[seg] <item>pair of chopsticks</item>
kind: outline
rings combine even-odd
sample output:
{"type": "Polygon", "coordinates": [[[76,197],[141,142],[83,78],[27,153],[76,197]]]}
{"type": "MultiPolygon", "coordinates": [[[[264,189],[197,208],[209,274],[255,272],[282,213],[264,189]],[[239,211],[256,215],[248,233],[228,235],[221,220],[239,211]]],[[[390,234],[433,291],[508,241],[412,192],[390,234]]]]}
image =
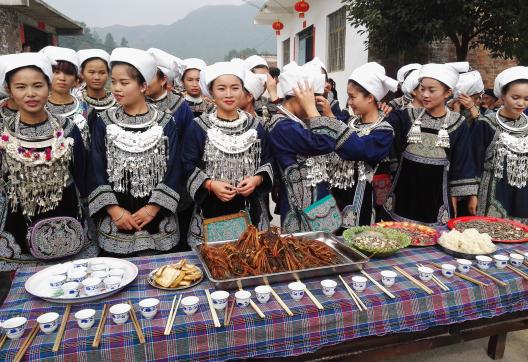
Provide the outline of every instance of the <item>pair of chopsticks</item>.
{"type": "Polygon", "coordinates": [[[473,266],[472,265],[472,269],[482,275],[490,279],[498,285],[506,287],[508,285],[505,282],[493,276],[488,273],[483,271],[477,267],[473,266]]]}
{"type": "Polygon", "coordinates": [[[271,293],[278,303],[284,310],[289,316],[293,316],[293,312],[290,309],[284,302],[280,297],[268,283],[269,288],[270,286],[271,293]]]}
{"type": "Polygon", "coordinates": [[[107,317],[109,310],[108,304],[104,304],[103,310],[101,316],[96,332],[94,340],[92,344],[93,349],[94,348],[98,348],[101,341],[104,330],[107,317]]]}
{"type": "Polygon", "coordinates": [[[212,315],[215,328],[220,328],[221,326],[216,310],[214,307],[210,293],[208,289],[204,289],[205,292],[210,310],[212,315]]]}
{"type": "Polygon", "coordinates": [[[366,311],[367,309],[366,305],[365,305],[359,297],[353,290],[346,282],[342,277],[343,276],[339,275],[339,278],[354,301],[356,305],[360,311],[366,311]]]}
{"type": "Polygon", "coordinates": [[[176,305],[175,306],[177,296],[175,295],[172,302],[166,326],[164,331],[164,335],[169,335],[172,329],[172,328],[177,312],[179,306],[182,298],[181,294],[179,298],[176,305]]]}
{"type": "MultiPolygon", "coordinates": [[[[526,253],[526,251],[522,251],[520,250],[514,249],[515,253],[517,253],[521,255],[527,254],[526,253]]],[[[524,263],[524,265],[528,266],[528,258],[525,258],[524,263]]]]}
{"type": "Polygon", "coordinates": [[[0,349],[2,348],[5,343],[7,339],[7,335],[5,333],[0,339],[0,349]]]}
{"type": "MultiPolygon", "coordinates": [[[[450,288],[442,281],[437,277],[434,274],[432,277],[433,282],[439,286],[443,291],[450,291],[450,288]]],[[[422,264],[416,264],[417,267],[424,267],[424,265],[422,264]]]]}
{"type": "Polygon", "coordinates": [[[229,324],[231,320],[232,315],[236,302],[234,296],[233,298],[232,296],[230,305],[227,308],[225,314],[224,323],[224,327],[227,327],[229,324]]]}
{"type": "Polygon", "coordinates": [[[36,323],[31,330],[30,333],[26,339],[22,344],[20,348],[16,354],[14,360],[14,362],[21,362],[27,350],[33,341],[36,335],[38,334],[39,330],[39,325],[40,324],[36,323]]]}
{"type": "Polygon", "coordinates": [[[410,281],[416,286],[421,289],[425,292],[430,295],[435,293],[432,290],[424,284],[419,281],[404,270],[397,266],[394,266],[394,269],[397,271],[410,281]]]}
{"type": "Polygon", "coordinates": [[[522,271],[519,269],[510,265],[508,265],[507,268],[523,278],[523,279],[528,280],[528,274],[526,272],[522,271]]]}
{"type": "Polygon", "coordinates": [[[71,309],[71,304],[67,304],[65,310],[64,314],[62,318],[60,327],[55,340],[52,350],[54,352],[58,352],[66,327],[71,309]]]}
{"type": "MultiPolygon", "coordinates": [[[[306,284],[302,283],[305,285],[304,290],[305,294],[309,297],[316,307],[320,310],[324,310],[324,307],[313,294],[306,286],[306,284]]],[[[296,280],[301,283],[303,282],[299,279],[296,280]]]]}
{"type": "MultiPolygon", "coordinates": [[[[265,319],[265,315],[255,302],[250,298],[250,305],[259,316],[260,318],[265,319]]],[[[239,285],[239,290],[241,291],[244,289],[240,286],[239,285]]]]}
{"type": "Polygon", "coordinates": [[[139,339],[140,344],[144,344],[146,341],[144,334],[142,330],[141,325],[137,317],[137,315],[133,305],[130,300],[128,300],[128,304],[129,304],[131,308],[129,312],[130,317],[133,323],[137,335],[139,339]]]}
{"type": "MultiPolygon", "coordinates": [[[[488,284],[484,283],[478,280],[463,274],[455,271],[454,274],[460,278],[480,286],[487,287],[490,285],[488,284]]],[[[438,269],[442,269],[440,265],[435,263],[432,263],[432,265],[438,269]]]]}
{"type": "Polygon", "coordinates": [[[391,292],[369,275],[366,271],[362,270],[361,269],[361,273],[366,277],[381,290],[388,296],[392,299],[395,299],[396,297],[395,295],[391,293],[391,292]]]}

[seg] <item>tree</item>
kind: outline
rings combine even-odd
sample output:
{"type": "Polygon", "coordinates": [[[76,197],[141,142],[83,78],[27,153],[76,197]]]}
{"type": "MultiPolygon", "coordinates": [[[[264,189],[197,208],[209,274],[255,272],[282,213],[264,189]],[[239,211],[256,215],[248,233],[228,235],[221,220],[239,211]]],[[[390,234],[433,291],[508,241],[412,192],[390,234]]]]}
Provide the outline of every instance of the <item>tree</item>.
{"type": "Polygon", "coordinates": [[[104,46],[109,53],[115,48],[117,47],[117,45],[111,33],[107,33],[105,38],[104,45],[104,46]]]}
{"type": "Polygon", "coordinates": [[[518,26],[519,34],[523,34],[525,36],[520,36],[515,50],[515,55],[521,65],[528,66],[528,37],[525,35],[528,34],[528,2],[524,1],[521,4],[520,19],[524,19],[524,21],[520,21],[518,26]]]}
{"type": "Polygon", "coordinates": [[[516,45],[521,34],[518,25],[521,21],[520,14],[520,0],[401,0],[397,1],[387,0],[343,0],[347,7],[347,17],[352,26],[359,29],[360,34],[368,34],[367,46],[373,45],[381,54],[401,53],[412,53],[424,43],[443,40],[447,38],[452,42],[456,50],[457,61],[466,60],[469,49],[477,47],[481,45],[490,51],[493,56],[500,56],[510,58],[515,55],[516,45]]]}
{"type": "Polygon", "coordinates": [[[104,44],[98,34],[94,32],[83,23],[80,24],[83,26],[84,30],[82,35],[68,36],[59,36],[59,45],[65,47],[70,48],[75,50],[93,48],[105,48],[104,44]]]}
{"type": "Polygon", "coordinates": [[[129,46],[129,42],[128,41],[125,37],[122,37],[120,42],[120,46],[123,47],[127,47],[129,46]]]}
{"type": "Polygon", "coordinates": [[[238,51],[234,49],[230,50],[228,54],[224,57],[224,60],[228,61],[234,58],[240,58],[245,59],[252,55],[254,55],[258,54],[258,51],[254,48],[245,48],[245,49],[238,51]]]}

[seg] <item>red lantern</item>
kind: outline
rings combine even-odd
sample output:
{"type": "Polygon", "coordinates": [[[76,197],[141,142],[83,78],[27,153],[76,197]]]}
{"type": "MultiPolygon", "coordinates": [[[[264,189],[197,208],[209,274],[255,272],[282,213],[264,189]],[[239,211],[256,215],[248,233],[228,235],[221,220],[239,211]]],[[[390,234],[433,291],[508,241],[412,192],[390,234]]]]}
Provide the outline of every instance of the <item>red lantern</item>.
{"type": "Polygon", "coordinates": [[[303,0],[302,0],[295,3],[294,8],[299,14],[299,18],[304,18],[306,12],[308,12],[310,7],[308,3],[303,0]]]}
{"type": "Polygon", "coordinates": [[[280,35],[280,31],[284,28],[284,24],[278,20],[272,24],[272,28],[276,31],[276,35],[278,36],[280,35]]]}

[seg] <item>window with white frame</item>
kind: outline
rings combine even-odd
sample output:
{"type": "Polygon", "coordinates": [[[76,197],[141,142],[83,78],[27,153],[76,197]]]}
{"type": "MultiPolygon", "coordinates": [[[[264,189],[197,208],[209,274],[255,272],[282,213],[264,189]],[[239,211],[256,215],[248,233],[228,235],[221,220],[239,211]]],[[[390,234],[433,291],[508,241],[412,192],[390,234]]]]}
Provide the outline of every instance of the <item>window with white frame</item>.
{"type": "Polygon", "coordinates": [[[327,59],[328,59],[328,72],[342,71],[345,67],[345,47],[346,25],[346,8],[342,6],[342,8],[333,13],[328,16],[328,45],[327,49],[328,53],[327,59]]]}

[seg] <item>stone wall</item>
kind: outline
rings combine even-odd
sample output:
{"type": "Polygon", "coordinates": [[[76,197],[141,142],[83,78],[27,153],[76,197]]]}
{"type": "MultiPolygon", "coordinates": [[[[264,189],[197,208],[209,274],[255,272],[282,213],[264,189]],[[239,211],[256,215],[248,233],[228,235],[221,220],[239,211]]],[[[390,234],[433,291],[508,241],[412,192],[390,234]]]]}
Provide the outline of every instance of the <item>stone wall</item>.
{"type": "Polygon", "coordinates": [[[19,28],[20,22],[17,13],[13,10],[9,8],[5,7],[0,7],[0,55],[4,54],[13,53],[21,51],[20,36],[19,28]]]}

